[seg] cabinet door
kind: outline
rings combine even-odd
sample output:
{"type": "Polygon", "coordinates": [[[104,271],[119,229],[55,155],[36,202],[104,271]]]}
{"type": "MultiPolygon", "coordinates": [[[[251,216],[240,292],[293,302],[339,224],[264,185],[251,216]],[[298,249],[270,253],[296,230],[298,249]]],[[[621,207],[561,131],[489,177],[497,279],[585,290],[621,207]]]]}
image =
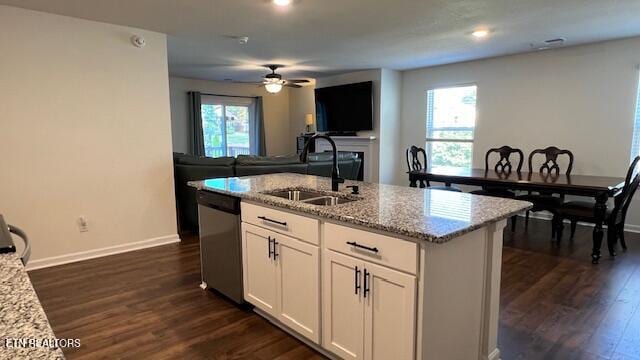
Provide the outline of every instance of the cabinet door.
{"type": "Polygon", "coordinates": [[[365,272],[363,272],[363,286],[367,287],[367,293],[364,299],[365,307],[365,318],[364,322],[365,336],[365,359],[370,360],[395,359],[414,359],[416,299],[416,277],[370,263],[365,263],[365,272]]]}
{"type": "Polygon", "coordinates": [[[276,316],[277,293],[276,268],[275,262],[269,251],[269,238],[274,234],[267,230],[248,224],[242,223],[243,241],[243,276],[244,294],[245,300],[271,315],[276,316]]]}
{"type": "Polygon", "coordinates": [[[323,347],[345,359],[362,359],[364,348],[364,307],[362,295],[362,288],[356,290],[356,285],[362,283],[363,262],[351,257],[334,252],[326,249],[323,253],[323,286],[322,290],[323,296],[323,347]]]}
{"type": "Polygon", "coordinates": [[[319,250],[317,246],[310,245],[284,235],[274,234],[277,243],[276,249],[278,303],[278,319],[287,326],[318,344],[320,338],[319,331],[319,319],[320,315],[319,306],[319,250]]]}

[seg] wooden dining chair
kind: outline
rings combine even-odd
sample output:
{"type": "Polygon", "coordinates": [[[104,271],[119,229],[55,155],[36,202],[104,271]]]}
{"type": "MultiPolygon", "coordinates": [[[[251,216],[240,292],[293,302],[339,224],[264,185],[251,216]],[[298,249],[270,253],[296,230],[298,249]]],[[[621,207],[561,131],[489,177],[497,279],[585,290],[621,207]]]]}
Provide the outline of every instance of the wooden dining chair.
{"type": "MultiPolygon", "coordinates": [[[[637,167],[640,163],[640,156],[637,156],[632,162],[627,172],[623,188],[614,196],[614,205],[613,209],[608,209],[605,218],[605,222],[607,225],[607,242],[609,251],[612,256],[615,256],[615,246],[619,238],[623,250],[627,251],[627,246],[624,236],[624,226],[628,209],[640,183],[640,174],[637,167]]],[[[575,236],[576,225],[578,221],[596,223],[595,212],[595,202],[589,201],[570,201],[565,203],[559,208],[558,215],[558,220],[556,223],[557,230],[556,230],[558,242],[561,240],[563,229],[563,220],[568,218],[571,222],[571,238],[575,236]]]]}
{"type": "MultiPolygon", "coordinates": [[[[562,172],[560,163],[558,163],[559,156],[565,156],[567,159],[567,165],[564,174],[568,176],[572,170],[574,157],[571,151],[552,146],[542,149],[535,149],[529,154],[528,161],[528,170],[530,175],[534,173],[534,159],[540,158],[544,155],[544,160],[542,163],[538,162],[537,171],[541,176],[553,178],[561,175],[562,172]]],[[[552,238],[554,237],[557,226],[555,225],[557,212],[564,201],[564,195],[555,196],[551,193],[538,192],[538,193],[529,192],[528,194],[517,196],[516,199],[532,202],[534,206],[526,212],[525,220],[525,224],[528,224],[530,212],[547,211],[552,213],[554,217],[552,221],[552,238]]]]}
{"type": "MultiPolygon", "coordinates": [[[[488,150],[485,155],[485,172],[491,171],[491,169],[500,175],[508,176],[514,169],[513,165],[511,162],[511,156],[515,153],[518,157],[515,170],[519,173],[521,170],[523,164],[524,158],[523,152],[519,149],[504,145],[498,148],[493,148],[488,150]],[[497,153],[499,157],[498,161],[492,166],[490,164],[490,159],[492,155],[497,153]]],[[[483,189],[471,191],[472,194],[490,196],[514,198],[516,194],[508,189],[497,187],[483,187],[483,189]]]]}
{"type": "MultiPolygon", "coordinates": [[[[514,170],[518,173],[521,171],[524,159],[524,153],[519,149],[505,145],[498,148],[492,148],[487,151],[485,155],[485,172],[491,171],[491,169],[497,173],[498,175],[509,176],[514,169],[511,159],[511,155],[517,155],[517,165],[514,170]],[[493,164],[493,166],[490,165],[490,158],[495,154],[499,155],[498,161],[493,164]]],[[[516,193],[506,188],[496,187],[484,187],[480,190],[475,190],[470,192],[471,194],[478,195],[490,196],[508,198],[516,198],[516,193]]],[[[515,231],[517,220],[517,215],[514,215],[511,219],[511,227],[512,231],[515,231]]]]}
{"type": "MultiPolygon", "coordinates": [[[[426,169],[427,163],[427,158],[426,153],[424,149],[416,146],[410,146],[406,151],[406,159],[408,171],[418,171],[426,169]]],[[[426,187],[433,189],[444,190],[448,191],[461,192],[461,189],[451,186],[431,186],[429,182],[430,181],[426,181],[426,187]]],[[[419,188],[425,188],[425,181],[421,179],[419,182],[419,188]]]]}

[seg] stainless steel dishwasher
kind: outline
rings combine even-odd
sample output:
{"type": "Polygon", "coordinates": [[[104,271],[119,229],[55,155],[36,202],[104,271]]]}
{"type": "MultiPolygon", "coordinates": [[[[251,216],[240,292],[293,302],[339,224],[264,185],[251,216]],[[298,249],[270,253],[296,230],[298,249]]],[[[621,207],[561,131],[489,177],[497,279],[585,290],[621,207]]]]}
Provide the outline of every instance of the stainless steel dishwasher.
{"type": "Polygon", "coordinates": [[[241,237],[240,198],[233,197],[199,190],[197,195],[199,226],[202,284],[203,289],[212,288],[239,304],[243,304],[242,254],[241,237]]]}

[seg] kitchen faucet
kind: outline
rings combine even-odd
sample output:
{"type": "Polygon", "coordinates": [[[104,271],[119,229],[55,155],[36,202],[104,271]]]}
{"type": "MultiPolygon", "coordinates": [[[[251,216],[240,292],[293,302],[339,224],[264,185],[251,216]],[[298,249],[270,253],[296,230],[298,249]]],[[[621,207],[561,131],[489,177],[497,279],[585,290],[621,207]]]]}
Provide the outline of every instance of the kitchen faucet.
{"type": "Polygon", "coordinates": [[[308,150],[310,143],[316,139],[322,138],[327,140],[331,144],[333,153],[333,163],[331,177],[332,187],[332,191],[339,191],[339,184],[344,183],[344,179],[340,178],[339,175],[338,163],[337,159],[338,155],[337,149],[335,143],[329,136],[322,134],[316,134],[309,138],[305,144],[300,157],[300,161],[307,164],[308,150]]]}

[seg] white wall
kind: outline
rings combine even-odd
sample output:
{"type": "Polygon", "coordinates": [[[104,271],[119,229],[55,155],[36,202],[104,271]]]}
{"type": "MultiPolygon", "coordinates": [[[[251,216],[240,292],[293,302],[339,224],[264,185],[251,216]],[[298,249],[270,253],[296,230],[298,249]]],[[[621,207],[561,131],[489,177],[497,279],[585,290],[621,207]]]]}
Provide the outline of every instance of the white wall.
{"type": "Polygon", "coordinates": [[[402,146],[401,135],[401,102],[402,76],[400,72],[386,69],[381,69],[381,88],[379,146],[380,150],[379,159],[380,176],[378,181],[381,183],[393,184],[398,183],[402,184],[406,183],[404,165],[404,150],[402,146]]]}
{"type": "Polygon", "coordinates": [[[253,85],[192,79],[176,77],[170,77],[171,118],[173,138],[173,151],[188,153],[190,148],[190,141],[188,117],[188,101],[187,92],[192,91],[224,95],[251,96],[262,96],[265,127],[266,150],[268,155],[282,155],[295,153],[295,138],[290,135],[289,96],[289,89],[285,87],[279,94],[269,94],[264,88],[253,85]]]}
{"type": "Polygon", "coordinates": [[[404,145],[425,143],[426,93],[428,88],[469,83],[478,84],[477,103],[478,115],[474,146],[474,167],[484,167],[484,152],[489,148],[506,144],[519,147],[526,153],[533,149],[553,145],[571,150],[575,154],[574,174],[623,175],[629,162],[638,74],[637,66],[640,61],[640,38],[631,39],[457,64],[403,72],[402,100],[404,145]]]}
{"type": "MultiPolygon", "coordinates": [[[[483,154],[489,148],[502,145],[509,145],[521,148],[526,154],[533,149],[554,145],[571,150],[575,156],[574,173],[623,177],[629,163],[635,104],[638,82],[638,65],[640,61],[640,38],[622,40],[490,59],[403,72],[402,97],[402,147],[412,144],[420,145],[425,143],[426,92],[429,88],[475,82],[478,86],[477,104],[478,116],[475,137],[473,167],[484,167],[483,154]]],[[[640,225],[640,212],[636,206],[632,211],[630,223],[640,225]]]]}
{"type": "Polygon", "coordinates": [[[0,210],[8,222],[24,229],[33,242],[32,261],[79,252],[122,246],[146,240],[176,240],[176,224],[172,165],[166,35],[147,31],[8,7],[0,5],[0,92],[1,112],[0,151],[3,155],[3,170],[0,179],[0,210]],[[144,35],[148,45],[141,49],[132,46],[129,39],[132,34],[144,35]],[[89,219],[89,231],[81,234],[75,221],[81,214],[89,219]]]}
{"type": "MultiPolygon", "coordinates": [[[[315,85],[305,86],[301,88],[293,88],[289,90],[289,96],[290,108],[289,112],[290,116],[290,136],[293,140],[302,133],[306,133],[305,115],[310,113],[313,114],[315,120],[315,97],[314,93],[315,85]]],[[[315,132],[315,124],[311,130],[315,132]]]]}

